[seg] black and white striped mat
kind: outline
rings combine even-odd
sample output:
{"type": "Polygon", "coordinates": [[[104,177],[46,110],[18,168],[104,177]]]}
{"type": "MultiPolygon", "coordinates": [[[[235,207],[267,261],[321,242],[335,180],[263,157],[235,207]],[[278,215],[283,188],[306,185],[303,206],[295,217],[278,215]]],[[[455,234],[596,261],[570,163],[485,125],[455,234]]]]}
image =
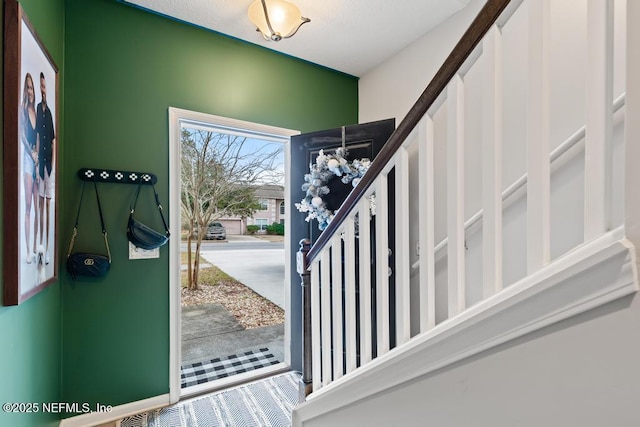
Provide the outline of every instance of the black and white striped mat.
{"type": "Polygon", "coordinates": [[[268,348],[262,348],[258,350],[249,351],[239,354],[222,357],[202,362],[187,364],[181,366],[181,388],[189,387],[218,379],[253,370],[277,364],[279,362],[274,355],[270,353],[268,348]]]}
{"type": "Polygon", "coordinates": [[[298,383],[300,376],[294,372],[289,372],[242,386],[214,393],[187,401],[181,402],[173,406],[126,418],[121,421],[120,427],[240,427],[289,427],[291,423],[291,412],[298,402],[298,383]]]}

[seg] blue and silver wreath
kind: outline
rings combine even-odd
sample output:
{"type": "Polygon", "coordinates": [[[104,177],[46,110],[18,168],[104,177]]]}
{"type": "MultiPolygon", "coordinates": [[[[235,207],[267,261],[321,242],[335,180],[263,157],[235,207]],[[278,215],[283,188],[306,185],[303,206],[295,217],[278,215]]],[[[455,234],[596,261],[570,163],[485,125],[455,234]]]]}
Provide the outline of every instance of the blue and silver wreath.
{"type": "Polygon", "coordinates": [[[335,215],[335,211],[327,210],[324,198],[330,191],[327,183],[335,176],[340,177],[344,184],[351,184],[354,188],[368,169],[371,163],[367,158],[355,160],[351,162],[347,161],[348,152],[347,148],[339,148],[332,154],[325,154],[321,149],[314,164],[310,164],[310,173],[305,175],[302,190],[306,192],[305,198],[295,205],[299,212],[307,212],[306,222],[317,219],[319,229],[324,231],[335,215]]]}

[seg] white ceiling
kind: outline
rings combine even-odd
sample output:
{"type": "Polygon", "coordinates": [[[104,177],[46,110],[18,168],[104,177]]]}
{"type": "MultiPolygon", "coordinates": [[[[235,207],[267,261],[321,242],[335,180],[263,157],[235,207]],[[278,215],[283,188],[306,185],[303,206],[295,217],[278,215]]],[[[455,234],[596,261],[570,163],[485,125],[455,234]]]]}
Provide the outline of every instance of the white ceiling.
{"type": "Polygon", "coordinates": [[[277,42],[266,42],[248,19],[247,10],[253,0],[123,0],[128,3],[221,33],[349,74],[360,77],[423,35],[454,13],[469,4],[470,0],[290,0],[299,7],[303,16],[310,18],[311,22],[303,25],[294,37],[277,42]]]}

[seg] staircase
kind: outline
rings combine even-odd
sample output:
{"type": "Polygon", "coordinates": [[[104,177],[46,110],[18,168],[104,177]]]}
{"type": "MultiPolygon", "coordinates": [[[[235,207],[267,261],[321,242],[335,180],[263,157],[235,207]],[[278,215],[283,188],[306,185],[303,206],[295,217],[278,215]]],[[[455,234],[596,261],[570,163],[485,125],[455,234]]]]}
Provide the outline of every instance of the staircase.
{"type": "MultiPolygon", "coordinates": [[[[640,5],[634,1],[583,0],[584,18],[578,46],[570,45],[562,31],[568,26],[567,13],[580,14],[581,8],[549,0],[489,0],[334,218],[312,247],[304,241],[298,258],[305,291],[305,361],[300,393],[304,401],[293,412],[293,425],[345,425],[356,405],[363,425],[381,425],[382,408],[368,402],[379,402],[446,368],[545,328],[634,294],[638,289],[636,247],[640,240],[640,172],[635,164],[640,155],[640,84],[629,77],[640,75],[640,29],[640,5]],[[563,73],[562,62],[573,52],[584,52],[583,77],[563,73]]],[[[403,409],[405,414],[430,412],[415,402],[403,409]]]]}

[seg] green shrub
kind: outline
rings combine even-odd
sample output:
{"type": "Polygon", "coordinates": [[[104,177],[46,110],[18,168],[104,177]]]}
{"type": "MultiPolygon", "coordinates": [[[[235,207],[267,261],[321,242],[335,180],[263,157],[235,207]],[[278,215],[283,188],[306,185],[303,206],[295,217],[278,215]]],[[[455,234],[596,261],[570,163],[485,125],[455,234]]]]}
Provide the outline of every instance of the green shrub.
{"type": "Polygon", "coordinates": [[[260,228],[260,226],[256,225],[248,225],[247,228],[247,233],[250,234],[255,234],[260,228]]]}
{"type": "Polygon", "coordinates": [[[266,228],[267,232],[267,234],[274,235],[284,235],[284,224],[282,224],[274,222],[274,223],[266,228]]]}

